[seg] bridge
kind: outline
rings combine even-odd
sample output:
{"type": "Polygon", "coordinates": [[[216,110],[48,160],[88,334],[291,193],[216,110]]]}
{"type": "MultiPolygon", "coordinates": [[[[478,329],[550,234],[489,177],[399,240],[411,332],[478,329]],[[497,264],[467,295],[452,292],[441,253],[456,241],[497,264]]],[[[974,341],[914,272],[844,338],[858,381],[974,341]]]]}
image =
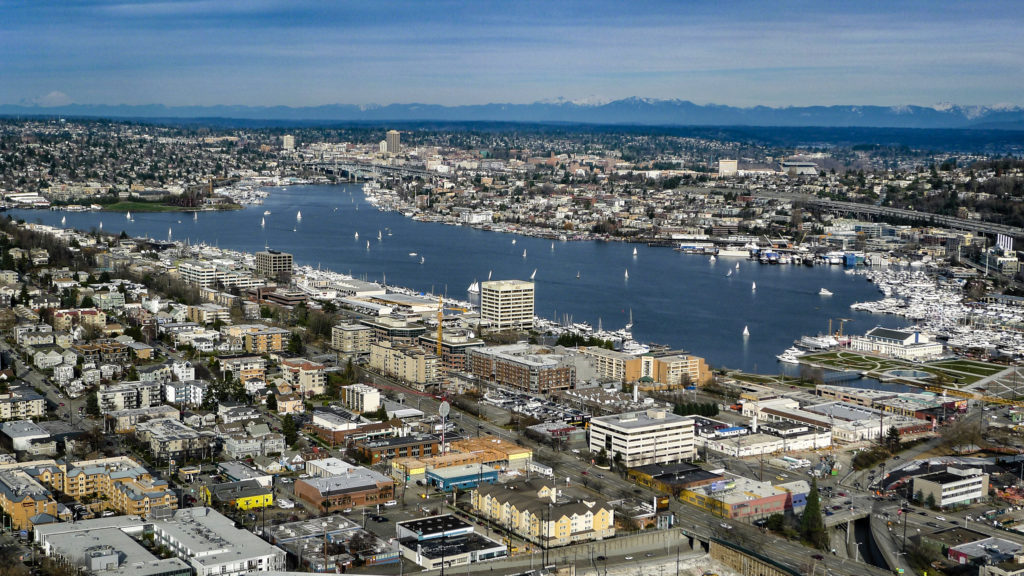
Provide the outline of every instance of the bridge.
{"type": "Polygon", "coordinates": [[[306,169],[327,174],[333,174],[337,175],[344,173],[369,179],[384,176],[415,177],[430,179],[438,176],[437,173],[422,168],[386,165],[348,159],[346,160],[314,160],[302,162],[301,166],[306,169]]]}
{"type": "Polygon", "coordinates": [[[919,211],[850,202],[837,201],[812,197],[801,198],[805,204],[818,207],[829,211],[864,216],[877,216],[903,219],[922,222],[955,229],[992,234],[1002,234],[1016,238],[1024,238],[1024,228],[977,220],[973,220],[919,211]]]}
{"type": "Polygon", "coordinates": [[[860,519],[869,517],[871,514],[871,508],[856,508],[852,510],[847,507],[841,510],[832,512],[832,515],[825,515],[824,522],[826,528],[834,528],[846,525],[860,519]]]}

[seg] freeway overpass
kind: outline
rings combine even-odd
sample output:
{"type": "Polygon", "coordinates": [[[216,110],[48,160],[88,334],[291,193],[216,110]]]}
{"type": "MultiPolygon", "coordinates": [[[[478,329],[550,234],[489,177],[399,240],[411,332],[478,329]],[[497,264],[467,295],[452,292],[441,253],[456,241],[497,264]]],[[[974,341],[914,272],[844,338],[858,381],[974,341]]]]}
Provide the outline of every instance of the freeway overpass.
{"type": "Polygon", "coordinates": [[[987,234],[1002,234],[1016,238],[1024,238],[1024,228],[977,220],[966,219],[949,216],[911,210],[850,202],[837,201],[812,197],[799,199],[807,205],[817,207],[831,212],[867,216],[896,218],[930,224],[938,226],[987,234]]]}
{"type": "Polygon", "coordinates": [[[414,177],[428,179],[438,176],[437,172],[432,172],[424,168],[404,166],[393,166],[353,160],[314,160],[302,162],[301,166],[306,169],[327,174],[337,174],[346,173],[365,178],[377,178],[383,176],[414,177]]]}

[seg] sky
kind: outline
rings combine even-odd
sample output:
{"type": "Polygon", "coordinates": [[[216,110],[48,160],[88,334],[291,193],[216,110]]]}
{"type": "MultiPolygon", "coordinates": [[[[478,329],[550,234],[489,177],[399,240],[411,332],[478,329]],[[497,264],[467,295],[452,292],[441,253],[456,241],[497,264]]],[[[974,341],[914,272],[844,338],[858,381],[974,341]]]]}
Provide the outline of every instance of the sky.
{"type": "Polygon", "coordinates": [[[355,0],[347,1],[195,0],[173,1],[0,0],[0,104],[123,104],[293,106],[410,103],[454,105],[566,100],[596,102],[635,96],[741,106],[999,104],[1024,104],[1024,13],[1017,2],[880,1],[816,2],[733,1],[711,2],[622,0],[618,1],[355,0]]]}

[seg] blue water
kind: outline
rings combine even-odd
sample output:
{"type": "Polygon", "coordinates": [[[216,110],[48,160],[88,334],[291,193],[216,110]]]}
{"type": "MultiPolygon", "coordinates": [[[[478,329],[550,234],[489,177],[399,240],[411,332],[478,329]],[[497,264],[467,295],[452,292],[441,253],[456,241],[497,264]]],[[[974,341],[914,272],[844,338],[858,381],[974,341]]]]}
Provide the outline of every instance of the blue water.
{"type": "Polygon", "coordinates": [[[632,309],[635,337],[641,341],[666,344],[706,358],[711,365],[767,373],[781,371],[774,357],[802,335],[828,331],[829,320],[847,318],[846,332],[862,333],[878,325],[895,328],[906,324],[898,318],[850,311],[850,303],[881,298],[874,285],[835,266],[762,265],[743,259],[720,258],[714,264],[706,257],[632,244],[601,242],[555,242],[534,238],[410,220],[395,212],[380,212],[366,203],[358,185],[334,186],[289,186],[286,190],[274,189],[264,205],[231,212],[203,212],[195,222],[189,213],[135,213],[133,223],[119,213],[13,210],[14,217],[58,226],[64,216],[68,226],[88,230],[102,225],[106,232],[167,239],[169,228],[174,238],[252,252],[268,247],[293,253],[296,263],[319,266],[369,280],[380,280],[386,274],[388,283],[467,299],[466,288],[475,280],[512,278],[527,279],[536,268],[536,314],[551,319],[569,317],[611,330],[624,326],[632,309]],[[817,295],[822,286],[835,293],[830,298],[817,295]],[[271,210],[264,229],[260,225],[264,210],[271,210]],[[296,211],[302,211],[302,222],[296,222],[296,211]],[[741,336],[746,325],[751,336],[741,336]]]}

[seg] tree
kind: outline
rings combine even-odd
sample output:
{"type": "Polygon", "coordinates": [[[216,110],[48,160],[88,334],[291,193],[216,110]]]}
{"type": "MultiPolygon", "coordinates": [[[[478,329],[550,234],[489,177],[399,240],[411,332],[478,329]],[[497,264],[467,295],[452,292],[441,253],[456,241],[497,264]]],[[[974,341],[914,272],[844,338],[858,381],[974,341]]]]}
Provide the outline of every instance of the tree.
{"type": "Polygon", "coordinates": [[[290,413],[284,417],[282,424],[282,434],[284,435],[286,444],[290,446],[294,444],[298,437],[296,424],[290,413]]]}
{"type": "Polygon", "coordinates": [[[289,353],[298,354],[302,354],[304,350],[304,346],[300,335],[296,333],[292,333],[288,343],[287,349],[289,353]]]}
{"type": "Polygon", "coordinates": [[[889,450],[894,453],[899,452],[901,443],[899,430],[895,426],[891,426],[887,431],[886,444],[889,450]]]}
{"type": "Polygon", "coordinates": [[[924,501],[925,506],[929,508],[935,508],[936,504],[936,500],[934,494],[929,493],[924,501]]]}
{"type": "Polygon", "coordinates": [[[100,415],[100,409],[97,392],[95,390],[91,390],[87,396],[86,411],[90,416],[97,417],[100,415]]]}
{"type": "Polygon", "coordinates": [[[277,402],[276,395],[272,393],[267,395],[266,402],[266,406],[267,410],[272,411],[277,411],[277,402]]]}
{"type": "Polygon", "coordinates": [[[828,544],[828,535],[824,525],[816,479],[812,479],[812,483],[811,488],[807,496],[806,503],[801,521],[800,532],[802,538],[809,544],[819,549],[825,549],[828,544]]]}

